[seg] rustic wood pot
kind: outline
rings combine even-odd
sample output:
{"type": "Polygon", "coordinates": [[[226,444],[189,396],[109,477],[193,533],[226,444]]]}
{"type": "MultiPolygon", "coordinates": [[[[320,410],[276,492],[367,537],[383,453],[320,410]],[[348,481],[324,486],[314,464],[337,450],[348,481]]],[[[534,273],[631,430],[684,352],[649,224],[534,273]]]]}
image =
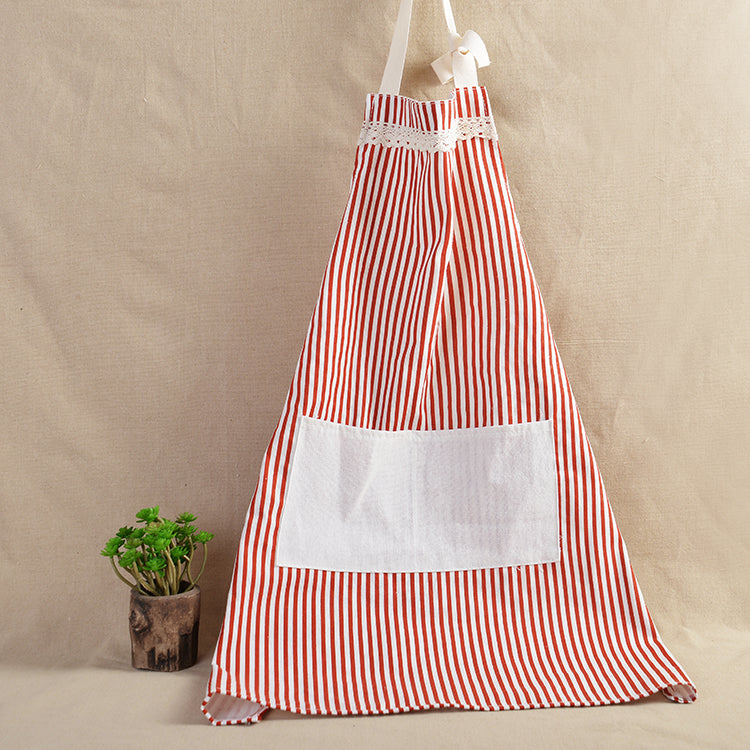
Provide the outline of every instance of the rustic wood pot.
{"type": "Polygon", "coordinates": [[[157,671],[177,671],[193,666],[197,659],[198,636],[200,611],[200,588],[196,586],[189,591],[169,596],[147,596],[131,589],[130,610],[131,661],[134,668],[157,671]]]}

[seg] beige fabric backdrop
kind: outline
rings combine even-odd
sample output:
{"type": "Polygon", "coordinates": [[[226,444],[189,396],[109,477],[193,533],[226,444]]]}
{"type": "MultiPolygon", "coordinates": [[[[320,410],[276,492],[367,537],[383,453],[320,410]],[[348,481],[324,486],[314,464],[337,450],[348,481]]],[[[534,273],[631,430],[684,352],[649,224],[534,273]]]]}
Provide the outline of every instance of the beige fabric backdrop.
{"type": "MultiPolygon", "coordinates": [[[[480,76],[488,88],[524,237],[560,350],[647,603],[663,637],[698,685],[699,703],[682,708],[655,698],[627,707],[485,715],[442,712],[381,718],[272,721],[241,731],[210,728],[197,711],[223,610],[238,538],[264,450],[282,405],[346,198],[365,95],[379,85],[398,0],[283,2],[75,0],[63,3],[11,0],[0,7],[0,562],[3,731],[15,747],[73,747],[137,745],[139,719],[153,736],[223,748],[260,740],[271,746],[494,746],[493,737],[527,747],[742,747],[750,661],[748,562],[750,303],[750,5],[743,0],[530,1],[455,0],[457,25],[483,34],[493,62],[480,76]],[[108,537],[138,509],[156,503],[171,515],[190,509],[215,534],[204,584],[201,664],[180,675],[149,675],[128,670],[127,591],[97,553],[108,537]]],[[[422,99],[447,96],[425,65],[443,51],[446,37],[438,0],[417,0],[403,93],[422,99]]]]}

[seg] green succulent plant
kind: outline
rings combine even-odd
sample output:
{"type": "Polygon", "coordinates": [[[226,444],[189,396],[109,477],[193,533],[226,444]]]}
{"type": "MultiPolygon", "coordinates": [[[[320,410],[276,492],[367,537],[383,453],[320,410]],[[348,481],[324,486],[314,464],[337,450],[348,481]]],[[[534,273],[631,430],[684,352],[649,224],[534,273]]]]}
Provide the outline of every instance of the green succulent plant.
{"type": "Polygon", "coordinates": [[[116,575],[131,588],[145,595],[158,596],[171,595],[191,590],[203,573],[207,558],[207,544],[215,534],[197,530],[192,524],[196,519],[195,514],[183,513],[173,521],[159,517],[159,506],[141,509],[135,516],[143,525],[134,527],[122,527],[106,544],[100,554],[109,558],[116,575]],[[197,574],[192,573],[193,558],[199,546],[202,546],[202,564],[197,574]]]}

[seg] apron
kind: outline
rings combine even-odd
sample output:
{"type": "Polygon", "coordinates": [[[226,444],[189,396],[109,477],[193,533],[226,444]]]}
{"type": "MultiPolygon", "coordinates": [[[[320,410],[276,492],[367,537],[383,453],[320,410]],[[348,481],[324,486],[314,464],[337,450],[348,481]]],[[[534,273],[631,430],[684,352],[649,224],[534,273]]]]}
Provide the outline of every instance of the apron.
{"type": "Polygon", "coordinates": [[[368,96],[349,197],[286,402],[265,455],[240,542],[225,614],[202,710],[213,724],[255,723],[267,708],[313,714],[377,714],[440,707],[492,710],[619,703],[659,692],[677,703],[693,702],[696,689],[661,640],[647,610],[616,523],[551,331],[519,230],[486,90],[477,85],[477,66],[489,63],[477,33],[457,34],[449,1],[442,0],[452,48],[432,65],[443,81],[454,76],[455,88],[447,101],[417,101],[399,95],[412,1],[403,0],[380,92],[368,96]]]}

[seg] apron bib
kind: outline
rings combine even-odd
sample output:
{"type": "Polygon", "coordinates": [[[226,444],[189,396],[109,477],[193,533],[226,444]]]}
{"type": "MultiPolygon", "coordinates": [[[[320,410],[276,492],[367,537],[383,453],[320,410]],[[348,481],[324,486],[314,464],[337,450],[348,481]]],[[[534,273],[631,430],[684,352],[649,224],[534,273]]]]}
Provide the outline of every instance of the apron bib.
{"type": "Polygon", "coordinates": [[[443,82],[453,76],[456,86],[448,100],[419,102],[399,95],[412,1],[402,0],[380,93],[368,96],[348,200],[284,408],[263,460],[260,479],[247,514],[203,709],[212,724],[255,723],[269,707],[310,714],[378,714],[444,706],[491,710],[626,702],[660,691],[674,702],[693,702],[696,689],[660,639],[644,603],[555,344],[519,230],[486,91],[477,84],[477,68],[490,62],[476,32],[458,35],[449,2],[443,1],[451,49],[432,65],[443,82]]]}

